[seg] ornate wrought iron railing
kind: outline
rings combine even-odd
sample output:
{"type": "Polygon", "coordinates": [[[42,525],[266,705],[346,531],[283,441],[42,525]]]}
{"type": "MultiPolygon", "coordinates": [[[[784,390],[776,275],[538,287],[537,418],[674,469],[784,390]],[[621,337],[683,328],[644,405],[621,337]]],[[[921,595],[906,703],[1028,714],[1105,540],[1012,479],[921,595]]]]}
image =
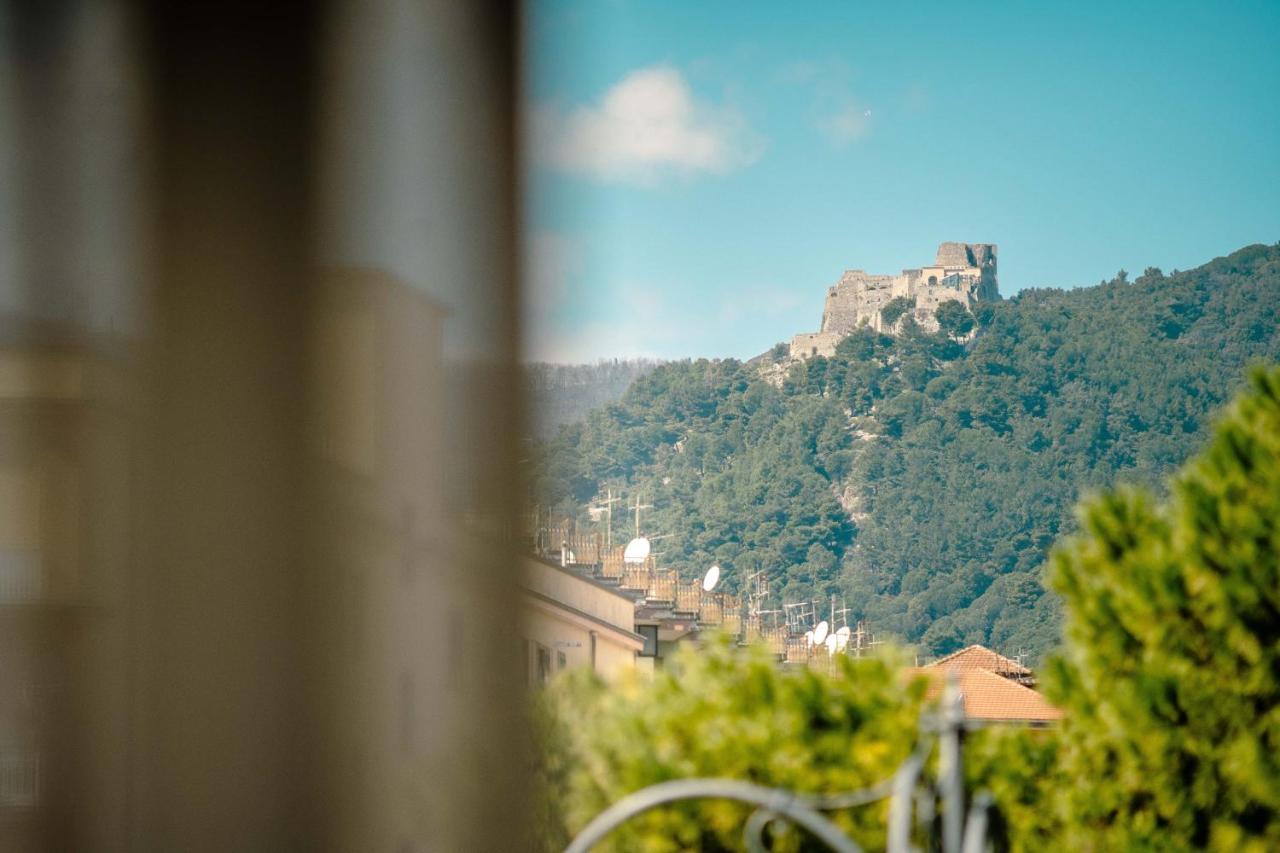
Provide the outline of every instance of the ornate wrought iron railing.
{"type": "Polygon", "coordinates": [[[766,832],[771,823],[783,820],[807,832],[837,853],[860,853],[861,848],[824,814],[890,800],[885,849],[890,853],[910,853],[917,849],[913,844],[913,829],[919,829],[918,836],[931,838],[931,847],[945,853],[980,853],[989,847],[993,806],[989,795],[979,793],[966,808],[960,738],[965,725],[962,697],[953,679],[947,683],[940,708],[921,719],[921,735],[918,747],[891,778],[868,788],[844,793],[812,795],[765,787],[734,779],[703,778],[666,781],[630,794],[594,818],[571,843],[565,853],[586,853],[624,823],[645,812],[678,801],[702,799],[728,799],[756,807],[743,826],[743,845],[751,853],[767,851],[766,832]],[[937,779],[925,778],[925,764],[936,747],[938,754],[937,779]]]}

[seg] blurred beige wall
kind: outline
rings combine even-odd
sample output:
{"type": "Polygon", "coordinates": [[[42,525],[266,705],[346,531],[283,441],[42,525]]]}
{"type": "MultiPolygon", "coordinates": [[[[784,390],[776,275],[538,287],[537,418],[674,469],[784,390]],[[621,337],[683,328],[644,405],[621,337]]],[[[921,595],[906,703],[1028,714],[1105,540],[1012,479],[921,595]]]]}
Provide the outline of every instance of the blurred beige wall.
{"type": "Polygon", "coordinates": [[[522,412],[512,372],[516,348],[513,10],[501,3],[225,3],[203,9],[88,1],[10,4],[0,12],[0,36],[8,48],[0,88],[0,168],[19,180],[0,189],[0,213],[14,257],[0,267],[0,806],[0,848],[7,850],[508,850],[523,847],[524,752],[513,555],[500,535],[514,516],[515,441],[522,412]],[[450,167],[445,172],[416,162],[424,152],[450,167]],[[407,99],[415,120],[393,120],[407,99]]]}

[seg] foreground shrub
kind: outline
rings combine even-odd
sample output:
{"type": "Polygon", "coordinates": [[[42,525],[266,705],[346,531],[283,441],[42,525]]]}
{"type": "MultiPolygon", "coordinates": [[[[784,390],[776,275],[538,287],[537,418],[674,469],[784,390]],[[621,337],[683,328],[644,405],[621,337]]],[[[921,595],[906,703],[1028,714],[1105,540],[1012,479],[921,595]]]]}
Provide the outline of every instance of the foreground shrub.
{"type": "Polygon", "coordinates": [[[1251,387],[1222,418],[1208,447],[1172,481],[1169,500],[1162,506],[1142,490],[1118,490],[1087,503],[1082,510],[1082,532],[1056,551],[1053,574],[1067,613],[1065,651],[1048,666],[1046,685],[1050,695],[1068,714],[1061,730],[1049,739],[1032,732],[983,732],[969,751],[971,779],[992,789],[1010,825],[1015,849],[1151,850],[1280,850],[1280,370],[1254,372],[1251,387]]]}
{"type": "MultiPolygon", "coordinates": [[[[837,658],[832,676],[804,668],[782,669],[764,649],[739,649],[723,637],[678,655],[672,666],[647,678],[638,674],[620,683],[606,684],[587,672],[571,672],[553,684],[545,696],[548,728],[542,816],[548,847],[559,845],[605,808],[633,791],[670,779],[696,777],[734,778],[802,792],[835,793],[866,787],[891,776],[913,748],[924,683],[905,683],[890,660],[837,658]]],[[[631,821],[610,839],[616,850],[741,850],[741,830],[752,809],[725,801],[700,801],[661,809],[631,821]]],[[[836,814],[836,822],[867,847],[883,846],[886,805],[879,804],[836,814]]],[[[776,850],[796,850],[806,840],[794,831],[772,839],[776,850]]]]}
{"type": "Polygon", "coordinates": [[[1063,733],[1061,772],[1075,782],[1060,793],[1065,836],[1099,848],[1280,850],[1280,370],[1254,371],[1250,388],[1221,420],[1207,449],[1174,479],[1168,504],[1159,507],[1144,492],[1120,491],[1097,499],[1084,508],[1082,533],[1056,555],[1056,587],[1065,599],[1067,652],[1051,671],[1054,695],[1069,714],[1063,733]]]}

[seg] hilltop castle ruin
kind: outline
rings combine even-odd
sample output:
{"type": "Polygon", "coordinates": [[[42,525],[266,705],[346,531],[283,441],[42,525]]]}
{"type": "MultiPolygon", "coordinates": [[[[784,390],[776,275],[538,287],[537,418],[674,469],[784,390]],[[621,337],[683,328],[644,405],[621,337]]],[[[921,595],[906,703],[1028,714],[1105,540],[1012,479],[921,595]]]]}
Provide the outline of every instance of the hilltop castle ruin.
{"type": "Polygon", "coordinates": [[[915,297],[915,309],[910,314],[920,326],[931,331],[937,329],[936,308],[946,301],[958,301],[972,312],[979,301],[999,300],[996,271],[996,245],[944,242],[939,246],[934,265],[915,269],[905,269],[897,276],[868,274],[862,270],[847,270],[827,294],[820,331],[795,335],[791,343],[790,354],[792,358],[807,358],[815,356],[832,356],[840,340],[858,327],[865,326],[878,331],[890,331],[895,324],[885,323],[881,311],[892,300],[899,297],[915,297]]]}

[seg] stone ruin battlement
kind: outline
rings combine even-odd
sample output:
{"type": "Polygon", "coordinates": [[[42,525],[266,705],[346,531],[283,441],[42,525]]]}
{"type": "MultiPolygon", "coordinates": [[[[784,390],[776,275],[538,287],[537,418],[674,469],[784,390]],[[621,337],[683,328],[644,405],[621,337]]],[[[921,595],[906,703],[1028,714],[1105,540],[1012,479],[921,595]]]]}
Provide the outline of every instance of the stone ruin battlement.
{"type": "Polygon", "coordinates": [[[915,297],[915,309],[902,316],[912,316],[917,324],[929,331],[937,331],[936,309],[944,302],[956,301],[972,312],[979,302],[998,300],[996,245],[944,242],[939,246],[933,266],[905,269],[898,275],[869,274],[859,269],[845,271],[838,282],[828,289],[820,331],[798,334],[792,340],[790,351],[792,359],[833,355],[840,340],[859,327],[867,327],[877,331],[893,332],[902,320],[886,324],[880,311],[892,300],[899,297],[915,297]]]}

